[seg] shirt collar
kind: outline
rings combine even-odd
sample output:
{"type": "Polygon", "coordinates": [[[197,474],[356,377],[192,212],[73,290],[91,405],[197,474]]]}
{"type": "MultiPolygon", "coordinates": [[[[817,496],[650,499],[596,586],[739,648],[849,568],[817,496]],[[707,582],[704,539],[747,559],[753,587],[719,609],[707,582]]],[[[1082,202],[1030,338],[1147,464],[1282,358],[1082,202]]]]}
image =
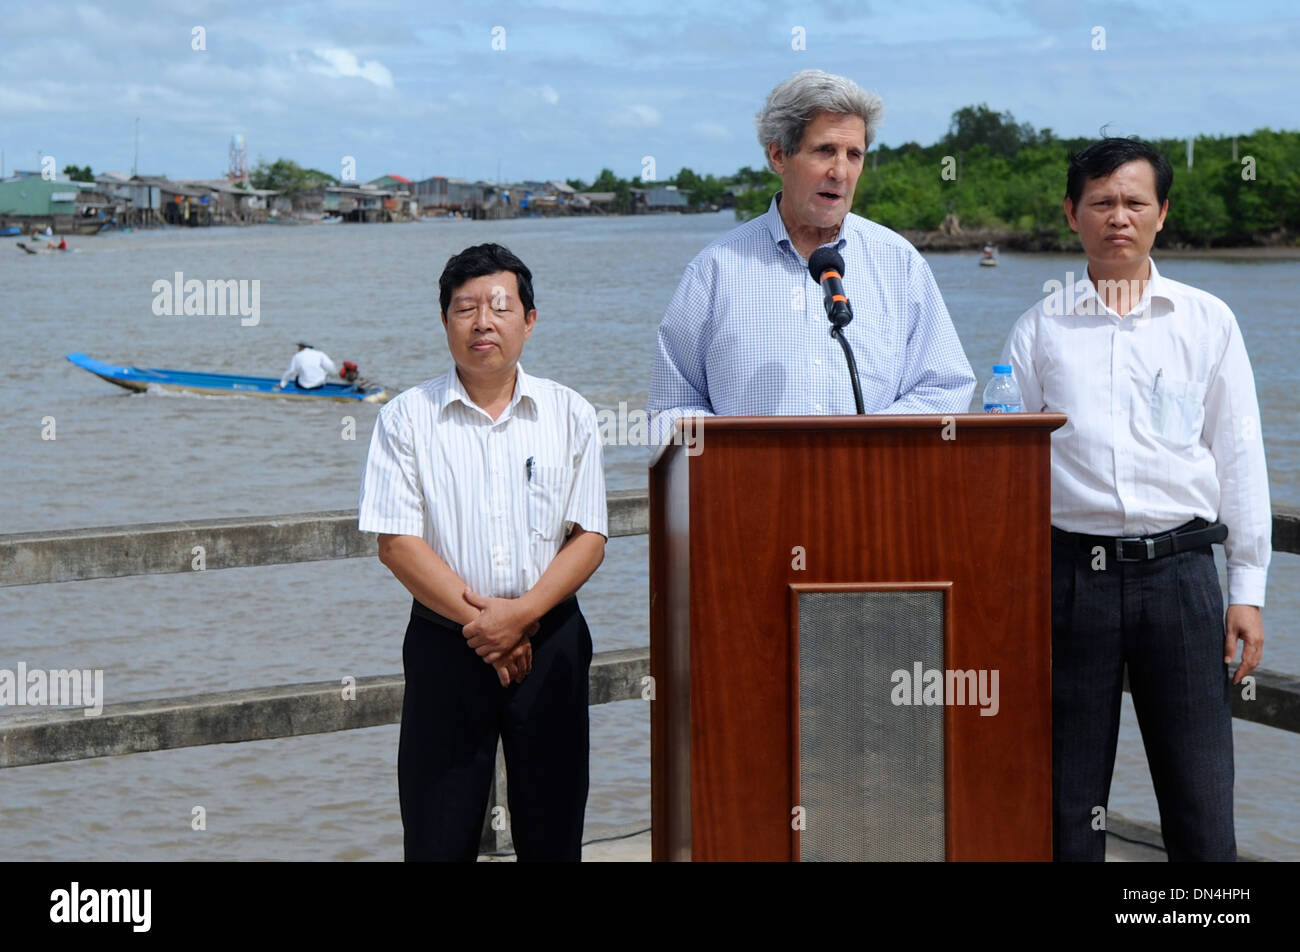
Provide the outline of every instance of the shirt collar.
{"type": "MultiPolygon", "coordinates": [[[[1169,281],[1161,277],[1153,258],[1149,258],[1150,273],[1138,304],[1126,317],[1135,317],[1145,315],[1155,316],[1156,313],[1167,313],[1175,309],[1175,301],[1169,281]],[[1158,300],[1161,304],[1158,309],[1153,306],[1158,300]]],[[[1083,277],[1076,282],[1074,297],[1074,310],[1076,314],[1107,314],[1117,316],[1111,309],[1107,307],[1097,293],[1086,267],[1083,277]]]]}
{"type": "Polygon", "coordinates": [[[1160,299],[1167,303],[1172,310],[1175,300],[1169,281],[1161,277],[1157,269],[1154,259],[1149,258],[1150,264],[1150,275],[1145,294],[1150,299],[1160,299]]]}
{"type": "MultiPolygon", "coordinates": [[[[797,256],[802,257],[794,247],[786,227],[779,211],[779,203],[784,191],[778,191],[773,197],[768,210],[762,217],[763,222],[776,245],[781,248],[787,249],[797,256]]],[[[833,244],[837,251],[842,250],[847,241],[846,232],[851,211],[845,216],[836,239],[833,244]]]]}
{"type": "MultiPolygon", "coordinates": [[[[494,423],[499,423],[527,408],[535,414],[537,403],[537,386],[534,378],[526,373],[521,364],[516,364],[516,378],[515,387],[510,401],[506,409],[494,423]],[[520,407],[523,401],[528,402],[520,407]]],[[[440,415],[452,404],[457,402],[487,418],[488,414],[472,400],[465,388],[454,366],[449,373],[449,382],[442,395],[442,400],[439,409],[440,415]]]]}

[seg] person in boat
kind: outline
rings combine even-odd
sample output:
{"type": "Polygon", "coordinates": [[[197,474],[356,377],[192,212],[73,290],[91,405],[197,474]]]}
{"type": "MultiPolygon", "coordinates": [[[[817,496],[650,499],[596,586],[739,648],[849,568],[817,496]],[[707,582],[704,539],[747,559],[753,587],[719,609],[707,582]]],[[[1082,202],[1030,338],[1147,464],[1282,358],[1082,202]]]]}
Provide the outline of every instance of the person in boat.
{"type": "Polygon", "coordinates": [[[508,776],[512,836],[520,861],[579,861],[589,778],[588,677],[593,642],[575,594],[602,562],[608,530],[601,442],[594,408],[574,390],[524,372],[518,358],[537,321],[530,270],[500,244],[469,247],[449,260],[439,280],[441,316],[455,369],[406,391],[382,408],[375,424],[361,486],[358,529],[378,534],[379,559],[415,598],[403,645],[405,687],[398,755],[398,780],[406,860],[475,861],[501,736],[508,776]]]}
{"type": "Polygon", "coordinates": [[[884,105],[848,78],[806,69],[774,88],[757,118],[758,138],[768,163],[783,183],[765,214],[735,228],[703,249],[688,265],[660,323],[647,405],[655,442],[671,434],[671,423],[683,416],[853,414],[856,409],[844,353],[829,334],[822,291],[809,273],[808,258],[823,245],[836,249],[845,262],[844,287],[861,314],[843,328],[845,337],[856,356],[865,412],[900,414],[967,412],[976,381],[928,264],[904,237],[851,211],[854,193],[884,105]]]}
{"type": "Polygon", "coordinates": [[[1096,813],[1106,808],[1115,760],[1125,668],[1152,776],[1165,845],[1170,861],[1231,861],[1235,858],[1232,688],[1260,664],[1264,640],[1262,617],[1273,530],[1267,472],[1252,368],[1237,320],[1223,300],[1160,274],[1149,254],[1168,211],[1173,169],[1161,152],[1136,139],[1106,138],[1071,157],[1063,209],[1088,258],[1086,277],[1046,297],[1017,320],[1003,349],[1003,362],[1012,365],[1027,411],[1066,413],[1070,421],[1051,435],[1053,830],[1057,860],[1104,860],[1106,835],[1096,813]],[[1212,546],[1225,542],[1228,600],[1226,618],[1212,546]],[[1228,668],[1241,644],[1241,662],[1231,679],[1228,668]]]}
{"type": "Polygon", "coordinates": [[[306,342],[298,342],[298,350],[291,362],[288,369],[277,385],[280,390],[286,387],[291,380],[295,381],[299,389],[312,390],[321,388],[325,383],[328,375],[337,373],[337,367],[326,354],[306,342]]]}
{"type": "Polygon", "coordinates": [[[64,251],[68,250],[68,246],[66,240],[66,236],[61,237],[60,241],[57,247],[59,250],[64,251]]]}

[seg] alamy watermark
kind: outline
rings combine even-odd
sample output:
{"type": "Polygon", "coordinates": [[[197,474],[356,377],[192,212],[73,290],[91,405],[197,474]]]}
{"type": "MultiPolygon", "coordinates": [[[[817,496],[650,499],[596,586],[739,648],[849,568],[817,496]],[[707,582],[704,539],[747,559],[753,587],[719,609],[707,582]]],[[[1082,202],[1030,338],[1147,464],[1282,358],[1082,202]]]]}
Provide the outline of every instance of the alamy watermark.
{"type": "Polygon", "coordinates": [[[925,669],[921,661],[913,662],[912,670],[898,669],[891,673],[891,703],[896,706],[979,706],[981,716],[996,716],[1000,708],[999,691],[999,669],[977,669],[958,670],[925,669]]]}
{"type": "Polygon", "coordinates": [[[19,661],[16,670],[0,668],[0,707],[17,706],[59,706],[82,707],[86,717],[98,716],[103,710],[103,669],[29,669],[25,662],[19,661]]]}
{"type": "Polygon", "coordinates": [[[241,316],[241,326],[256,326],[260,321],[260,279],[185,279],[183,272],[177,271],[172,279],[157,279],[151,287],[155,296],[151,306],[156,316],[241,316]]]}
{"type": "Polygon", "coordinates": [[[663,429],[654,427],[652,418],[646,411],[639,408],[630,409],[627,401],[620,401],[616,409],[605,408],[597,411],[597,425],[602,446],[658,446],[660,442],[670,442],[676,445],[685,445],[688,456],[699,456],[703,451],[703,428],[696,416],[682,416],[680,428],[673,420],[671,438],[665,431],[661,440],[651,440],[652,430],[663,429]]]}
{"type": "Polygon", "coordinates": [[[51,892],[50,921],[54,923],[129,923],[134,932],[149,932],[151,927],[151,888],[104,889],[82,888],[79,882],[73,881],[68,889],[57,889],[51,892]]]}
{"type": "Polygon", "coordinates": [[[1141,299],[1144,281],[1138,279],[1120,280],[1098,280],[1095,284],[1083,278],[1076,278],[1072,271],[1066,271],[1064,282],[1056,279],[1049,279],[1042,284],[1042,292],[1048,295],[1043,304],[1043,313],[1047,316],[1077,315],[1082,316],[1102,316],[1105,312],[1105,303],[1112,300],[1131,309],[1136,307],[1141,299]]]}

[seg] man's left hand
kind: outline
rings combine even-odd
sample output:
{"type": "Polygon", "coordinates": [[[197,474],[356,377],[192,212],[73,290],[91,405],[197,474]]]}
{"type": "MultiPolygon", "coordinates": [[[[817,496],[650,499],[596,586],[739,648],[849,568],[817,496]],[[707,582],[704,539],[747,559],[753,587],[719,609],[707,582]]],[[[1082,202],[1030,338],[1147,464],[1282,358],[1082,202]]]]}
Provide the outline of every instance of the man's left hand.
{"type": "Polygon", "coordinates": [[[1257,667],[1261,661],[1264,642],[1264,633],[1260,609],[1254,605],[1232,604],[1227,609],[1225,625],[1226,630],[1224,663],[1231,664],[1234,660],[1239,639],[1242,643],[1242,661],[1234,675],[1232,683],[1237,684],[1257,667]]]}
{"type": "Polygon", "coordinates": [[[502,687],[508,687],[511,683],[520,684],[532,670],[532,652],[530,636],[526,635],[517,646],[492,665],[497,674],[502,687]]]}
{"type": "Polygon", "coordinates": [[[536,620],[528,617],[521,610],[517,599],[485,597],[467,588],[462,596],[469,604],[480,611],[479,616],[462,629],[468,644],[486,662],[493,665],[506,653],[512,650],[526,634],[533,634],[536,630],[536,620]]]}

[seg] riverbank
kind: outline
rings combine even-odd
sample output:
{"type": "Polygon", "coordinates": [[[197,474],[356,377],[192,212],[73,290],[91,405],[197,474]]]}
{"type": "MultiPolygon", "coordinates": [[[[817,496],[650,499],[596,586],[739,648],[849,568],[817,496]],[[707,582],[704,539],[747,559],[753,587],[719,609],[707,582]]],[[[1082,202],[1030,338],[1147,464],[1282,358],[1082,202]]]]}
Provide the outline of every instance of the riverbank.
{"type": "MultiPolygon", "coordinates": [[[[928,231],[900,229],[899,233],[920,251],[944,252],[979,251],[987,245],[993,245],[1001,251],[1014,251],[1032,253],[1059,253],[1082,254],[1077,238],[1064,242],[1056,232],[1032,233],[993,229],[964,229],[953,232],[940,229],[928,231]]],[[[1254,245],[1214,247],[1207,248],[1182,245],[1163,247],[1158,240],[1153,253],[1163,257],[1227,258],[1237,259],[1300,260],[1300,240],[1286,235],[1285,238],[1254,245]]]]}

